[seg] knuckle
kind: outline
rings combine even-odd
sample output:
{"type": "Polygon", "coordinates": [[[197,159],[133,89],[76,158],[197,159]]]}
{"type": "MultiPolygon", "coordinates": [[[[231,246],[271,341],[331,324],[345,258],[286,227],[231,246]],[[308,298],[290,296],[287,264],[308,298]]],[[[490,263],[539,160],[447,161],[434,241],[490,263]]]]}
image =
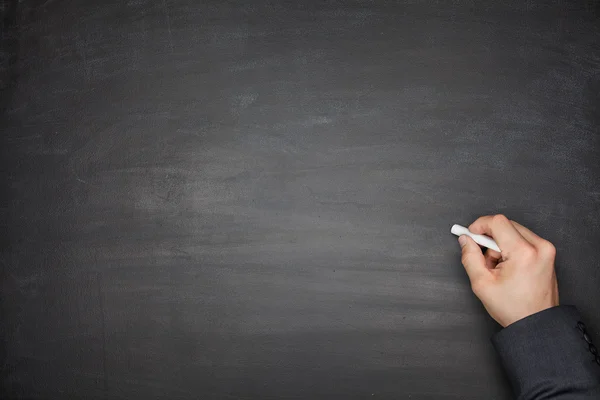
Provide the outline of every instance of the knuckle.
{"type": "Polygon", "coordinates": [[[553,258],[556,256],[556,249],[554,245],[550,242],[546,240],[545,240],[541,242],[539,246],[541,255],[546,257],[553,258]]]}
{"type": "Polygon", "coordinates": [[[462,254],[461,261],[463,265],[467,265],[468,264],[471,257],[469,253],[466,252],[462,254]]]}
{"type": "Polygon", "coordinates": [[[505,215],[501,214],[497,214],[492,217],[492,222],[495,224],[504,224],[508,222],[509,222],[509,220],[505,215]]]}

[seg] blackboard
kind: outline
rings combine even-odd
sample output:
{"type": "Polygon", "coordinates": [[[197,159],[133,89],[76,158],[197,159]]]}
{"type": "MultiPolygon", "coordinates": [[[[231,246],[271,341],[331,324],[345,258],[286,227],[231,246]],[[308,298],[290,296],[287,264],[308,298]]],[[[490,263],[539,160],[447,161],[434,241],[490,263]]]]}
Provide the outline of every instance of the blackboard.
{"type": "Polygon", "coordinates": [[[27,0],[4,3],[2,49],[2,181],[2,398],[401,399],[509,399],[511,393],[488,338],[499,329],[470,291],[455,238],[448,233],[452,223],[467,225],[480,215],[502,212],[555,243],[561,302],[578,305],[592,332],[600,332],[599,212],[600,30],[598,8],[591,3],[499,1],[340,1],[27,0]]]}

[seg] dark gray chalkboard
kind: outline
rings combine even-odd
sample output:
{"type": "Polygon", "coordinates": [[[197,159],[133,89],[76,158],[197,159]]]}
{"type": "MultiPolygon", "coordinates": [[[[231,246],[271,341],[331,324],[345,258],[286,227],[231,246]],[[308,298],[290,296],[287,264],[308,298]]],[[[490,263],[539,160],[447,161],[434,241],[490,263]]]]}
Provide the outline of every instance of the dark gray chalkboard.
{"type": "Polygon", "coordinates": [[[2,259],[2,397],[30,398],[147,399],[508,399],[511,395],[488,338],[497,328],[473,296],[459,259],[458,244],[448,231],[452,223],[468,224],[478,215],[503,212],[556,243],[559,253],[557,265],[562,301],[578,305],[593,332],[600,333],[598,243],[600,236],[600,93],[600,31],[597,8],[583,4],[496,1],[344,1],[50,0],[42,2],[24,0],[15,9],[4,8],[2,73],[2,259]]]}

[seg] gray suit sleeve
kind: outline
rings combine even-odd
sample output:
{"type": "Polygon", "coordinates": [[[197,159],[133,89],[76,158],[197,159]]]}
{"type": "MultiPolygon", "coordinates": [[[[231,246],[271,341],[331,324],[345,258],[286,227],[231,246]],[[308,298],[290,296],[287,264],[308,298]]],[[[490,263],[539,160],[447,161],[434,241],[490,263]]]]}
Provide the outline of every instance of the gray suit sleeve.
{"type": "Polygon", "coordinates": [[[492,342],[500,358],[517,398],[523,400],[561,399],[559,400],[600,399],[600,357],[576,308],[571,306],[557,306],[532,315],[514,323],[505,328],[492,337],[492,342]]]}

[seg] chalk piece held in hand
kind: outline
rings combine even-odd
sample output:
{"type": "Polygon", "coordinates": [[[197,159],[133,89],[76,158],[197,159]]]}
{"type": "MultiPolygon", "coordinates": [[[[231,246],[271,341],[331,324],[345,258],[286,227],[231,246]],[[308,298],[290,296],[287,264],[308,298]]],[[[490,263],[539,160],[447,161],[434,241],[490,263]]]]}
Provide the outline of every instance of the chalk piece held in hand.
{"type": "Polygon", "coordinates": [[[490,237],[485,235],[475,234],[471,232],[467,228],[460,225],[454,224],[451,229],[451,233],[457,236],[465,235],[470,237],[478,244],[485,247],[492,249],[496,251],[501,252],[501,251],[496,242],[490,237]]]}

